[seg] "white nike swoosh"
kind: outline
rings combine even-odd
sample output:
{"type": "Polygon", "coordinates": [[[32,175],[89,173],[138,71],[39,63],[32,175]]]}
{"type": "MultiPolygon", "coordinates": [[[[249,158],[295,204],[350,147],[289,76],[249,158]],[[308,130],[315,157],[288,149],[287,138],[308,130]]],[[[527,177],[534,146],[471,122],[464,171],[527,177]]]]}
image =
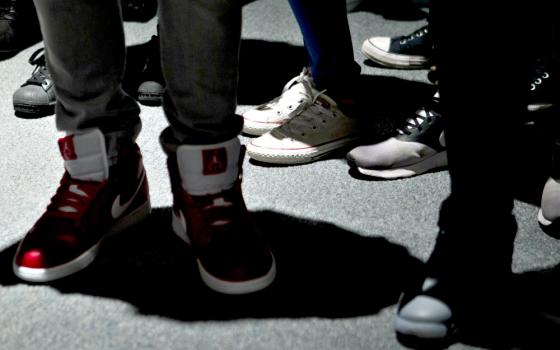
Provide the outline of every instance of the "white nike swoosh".
{"type": "Polygon", "coordinates": [[[187,227],[185,218],[181,210],[178,211],[178,215],[174,209],[173,214],[172,227],[174,232],[183,240],[188,244],[192,243],[191,242],[189,237],[187,233],[187,227]]]}
{"type": "Polygon", "coordinates": [[[114,220],[118,218],[126,211],[132,202],[136,197],[145,180],[144,171],[142,171],[142,180],[140,181],[138,186],[136,190],[129,200],[125,203],[121,205],[120,202],[121,195],[119,194],[114,201],[111,210],[111,214],[114,220]]]}

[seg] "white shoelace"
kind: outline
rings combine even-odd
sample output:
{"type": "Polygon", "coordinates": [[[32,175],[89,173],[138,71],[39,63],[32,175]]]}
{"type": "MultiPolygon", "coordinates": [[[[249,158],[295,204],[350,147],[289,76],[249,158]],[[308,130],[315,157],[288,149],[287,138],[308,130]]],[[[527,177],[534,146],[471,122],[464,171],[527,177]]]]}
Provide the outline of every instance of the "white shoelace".
{"type": "Polygon", "coordinates": [[[309,79],[306,68],[299,76],[293,78],[284,86],[282,94],[274,99],[258,107],[260,109],[274,109],[279,116],[287,112],[287,117],[291,117],[299,113],[302,105],[308,103],[313,100],[315,94],[315,90],[312,85],[312,83],[309,79]]]}

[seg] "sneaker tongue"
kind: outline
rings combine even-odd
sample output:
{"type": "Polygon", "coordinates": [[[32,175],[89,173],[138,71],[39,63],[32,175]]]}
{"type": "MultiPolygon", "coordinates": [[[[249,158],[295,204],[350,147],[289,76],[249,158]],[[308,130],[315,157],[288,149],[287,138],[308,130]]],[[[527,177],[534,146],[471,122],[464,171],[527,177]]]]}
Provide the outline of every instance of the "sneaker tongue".
{"type": "Polygon", "coordinates": [[[102,181],[108,178],[109,170],[104,136],[99,129],[93,129],[77,134],[69,135],[58,140],[59,148],[64,161],[64,166],[72,178],[83,181],[102,181]]]}
{"type": "Polygon", "coordinates": [[[182,145],[177,148],[177,162],[183,189],[188,193],[192,195],[204,195],[217,193],[232,187],[239,176],[239,169],[238,164],[240,152],[240,143],[238,138],[235,138],[219,144],[207,145],[182,145]]]}

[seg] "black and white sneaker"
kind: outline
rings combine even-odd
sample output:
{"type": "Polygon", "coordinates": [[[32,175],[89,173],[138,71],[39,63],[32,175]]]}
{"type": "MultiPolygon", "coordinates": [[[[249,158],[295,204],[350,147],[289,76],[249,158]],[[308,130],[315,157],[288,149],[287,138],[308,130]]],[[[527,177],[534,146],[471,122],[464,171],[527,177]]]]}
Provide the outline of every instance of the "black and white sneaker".
{"type": "Polygon", "coordinates": [[[534,112],[543,111],[552,107],[554,99],[557,99],[558,88],[555,77],[555,66],[553,61],[549,58],[544,57],[537,60],[534,69],[534,74],[529,84],[529,93],[527,110],[530,112],[534,112]]]}
{"type": "Polygon", "coordinates": [[[361,173],[368,176],[387,179],[405,178],[421,174],[429,171],[447,166],[447,154],[445,148],[445,140],[443,128],[442,117],[439,111],[439,92],[436,92],[431,101],[424,107],[418,109],[413,117],[407,120],[406,126],[397,130],[397,135],[379,143],[356,147],[346,155],[350,166],[354,167],[361,173]]]}
{"type": "Polygon", "coordinates": [[[397,37],[371,37],[364,41],[361,49],[363,54],[369,59],[381,65],[392,68],[415,69],[428,68],[432,57],[433,43],[428,26],[424,26],[409,35],[397,37]]]}
{"type": "Polygon", "coordinates": [[[48,116],[54,114],[56,99],[54,89],[54,85],[46,65],[44,53],[44,48],[40,48],[32,54],[29,59],[29,63],[35,66],[31,76],[19,89],[14,92],[13,99],[13,104],[16,116],[21,118],[30,119],[48,116]]]}
{"type": "Polygon", "coordinates": [[[148,53],[143,71],[142,72],[142,82],[137,89],[138,100],[141,104],[151,106],[157,106],[161,105],[165,88],[165,84],[161,68],[159,38],[155,34],[147,44],[148,53]]]}

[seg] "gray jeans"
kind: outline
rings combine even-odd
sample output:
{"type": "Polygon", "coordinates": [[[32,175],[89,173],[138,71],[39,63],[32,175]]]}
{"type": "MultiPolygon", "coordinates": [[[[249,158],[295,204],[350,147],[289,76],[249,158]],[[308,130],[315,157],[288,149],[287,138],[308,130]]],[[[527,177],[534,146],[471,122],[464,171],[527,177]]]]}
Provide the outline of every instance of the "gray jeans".
{"type": "MultiPolygon", "coordinates": [[[[159,21],[162,68],[167,87],[163,102],[163,109],[171,125],[166,134],[178,143],[205,144],[220,142],[236,136],[242,128],[242,118],[235,115],[241,23],[241,5],[239,0],[159,0],[159,21]]],[[[123,91],[121,81],[124,70],[126,52],[119,0],[35,0],[46,49],[47,63],[54,80],[57,98],[56,115],[57,129],[71,133],[89,127],[98,127],[104,130],[124,130],[138,123],[139,108],[134,99],[123,91]]]]}

